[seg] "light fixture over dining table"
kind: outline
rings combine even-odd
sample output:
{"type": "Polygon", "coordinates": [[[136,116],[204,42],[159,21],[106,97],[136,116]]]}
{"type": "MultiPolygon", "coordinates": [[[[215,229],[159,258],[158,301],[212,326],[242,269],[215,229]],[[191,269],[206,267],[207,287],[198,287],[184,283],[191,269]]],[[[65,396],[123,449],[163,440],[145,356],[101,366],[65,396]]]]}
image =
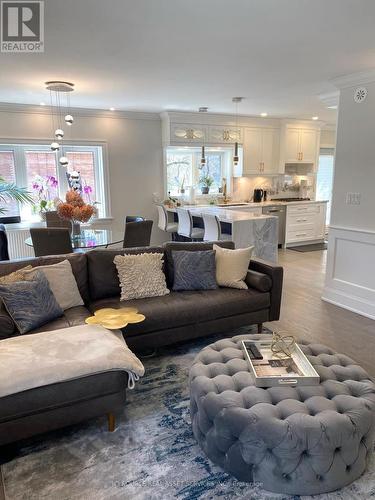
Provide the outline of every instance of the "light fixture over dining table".
{"type": "MultiPolygon", "coordinates": [[[[65,126],[69,127],[73,125],[74,121],[70,108],[70,93],[74,91],[74,83],[63,81],[45,81],[46,88],[50,93],[50,99],[51,113],[53,136],[53,140],[50,146],[52,151],[59,152],[62,146],[63,141],[66,136],[64,130],[65,126]]],[[[59,158],[59,164],[63,167],[67,167],[69,163],[69,159],[62,155],[59,158]]]]}

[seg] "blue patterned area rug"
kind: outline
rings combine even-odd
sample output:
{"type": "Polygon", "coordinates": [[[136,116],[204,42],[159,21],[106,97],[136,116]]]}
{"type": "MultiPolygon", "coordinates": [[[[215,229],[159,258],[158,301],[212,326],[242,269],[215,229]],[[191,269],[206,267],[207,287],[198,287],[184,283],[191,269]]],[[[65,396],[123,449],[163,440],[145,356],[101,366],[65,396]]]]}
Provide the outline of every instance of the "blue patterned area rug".
{"type": "MultiPolygon", "coordinates": [[[[188,380],[189,368],[197,352],[205,346],[221,337],[211,337],[205,339],[163,349],[153,358],[144,359],[146,374],[133,391],[128,391],[128,400],[123,416],[118,420],[116,432],[112,433],[107,432],[105,419],[101,418],[82,425],[49,434],[16,450],[15,458],[2,465],[5,486],[6,500],[52,499],[57,500],[131,500],[165,500],[174,499],[187,500],[230,499],[263,500],[300,499],[266,492],[257,484],[240,483],[209,461],[196,443],[190,427],[188,380]]],[[[374,460],[365,474],[353,484],[337,492],[313,497],[320,500],[366,499],[375,496],[375,465],[374,460]]],[[[233,333],[249,333],[249,329],[233,333]]]]}

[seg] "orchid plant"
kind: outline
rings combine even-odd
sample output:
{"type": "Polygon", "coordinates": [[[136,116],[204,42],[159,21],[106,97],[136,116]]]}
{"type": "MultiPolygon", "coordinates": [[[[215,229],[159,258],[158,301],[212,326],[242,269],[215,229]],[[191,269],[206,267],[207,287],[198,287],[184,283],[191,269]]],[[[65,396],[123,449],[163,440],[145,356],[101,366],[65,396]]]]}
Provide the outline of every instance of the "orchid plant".
{"type": "Polygon", "coordinates": [[[32,188],[34,195],[34,199],[33,212],[36,213],[42,214],[46,212],[55,210],[55,202],[57,198],[57,193],[58,183],[57,179],[53,176],[44,176],[36,175],[33,180],[32,184],[32,188]]]}

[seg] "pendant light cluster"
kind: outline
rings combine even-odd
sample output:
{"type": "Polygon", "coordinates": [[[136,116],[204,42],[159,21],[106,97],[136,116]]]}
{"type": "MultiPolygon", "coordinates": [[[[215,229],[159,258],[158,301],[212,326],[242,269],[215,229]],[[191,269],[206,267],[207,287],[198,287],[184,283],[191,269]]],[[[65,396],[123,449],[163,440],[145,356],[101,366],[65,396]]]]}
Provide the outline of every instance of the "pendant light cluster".
{"type": "Polygon", "coordinates": [[[238,127],[238,104],[242,102],[243,98],[241,97],[233,97],[231,102],[235,103],[236,107],[236,129],[237,139],[235,143],[234,148],[233,164],[236,166],[239,162],[238,145],[239,130],[238,127]]]}
{"type": "MultiPolygon", "coordinates": [[[[69,127],[73,125],[74,119],[70,112],[70,94],[74,89],[74,84],[69,82],[61,81],[45,81],[46,89],[50,91],[50,98],[52,125],[54,132],[54,138],[50,146],[52,151],[59,152],[62,145],[65,133],[63,127],[69,127]]],[[[64,156],[59,156],[59,162],[60,166],[67,167],[69,163],[68,159],[64,156]]]]}

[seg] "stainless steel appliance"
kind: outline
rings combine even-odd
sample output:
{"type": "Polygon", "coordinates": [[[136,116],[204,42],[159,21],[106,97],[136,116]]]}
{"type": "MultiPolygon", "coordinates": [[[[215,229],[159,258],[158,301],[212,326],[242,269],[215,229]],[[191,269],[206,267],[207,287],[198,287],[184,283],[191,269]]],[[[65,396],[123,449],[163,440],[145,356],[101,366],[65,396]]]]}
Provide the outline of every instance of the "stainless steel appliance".
{"type": "Polygon", "coordinates": [[[271,205],[262,207],[262,214],[278,217],[278,244],[282,246],[285,242],[286,222],[286,206],[280,205],[271,205]]]}

